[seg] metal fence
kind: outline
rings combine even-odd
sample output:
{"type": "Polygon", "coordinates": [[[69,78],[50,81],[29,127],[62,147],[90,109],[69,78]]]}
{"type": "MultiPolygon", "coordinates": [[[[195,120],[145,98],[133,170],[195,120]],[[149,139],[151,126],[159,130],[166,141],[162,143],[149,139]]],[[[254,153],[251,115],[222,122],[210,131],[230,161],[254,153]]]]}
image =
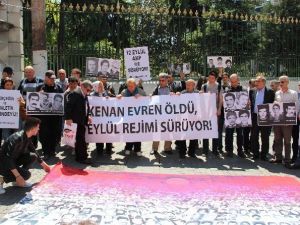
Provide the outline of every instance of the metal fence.
{"type": "MultiPolygon", "coordinates": [[[[201,12],[187,9],[152,8],[128,7],[119,4],[113,5],[79,5],[52,3],[47,6],[46,16],[47,20],[47,38],[48,64],[49,68],[56,70],[64,67],[69,73],[72,67],[77,67],[85,71],[85,57],[114,58],[123,60],[123,49],[127,47],[148,46],[152,78],[157,76],[160,71],[165,71],[169,63],[191,63],[192,72],[190,76],[195,77],[207,74],[207,56],[215,56],[224,55],[233,57],[233,63],[232,72],[237,72],[243,77],[251,77],[258,72],[263,72],[269,77],[276,77],[283,73],[296,77],[300,77],[300,20],[293,18],[279,18],[275,16],[217,13],[218,12],[207,12],[204,7],[201,12]]],[[[31,63],[31,30],[30,9],[24,9],[24,29],[25,63],[31,63]]],[[[125,77],[124,66],[122,66],[122,77],[125,77]]]]}

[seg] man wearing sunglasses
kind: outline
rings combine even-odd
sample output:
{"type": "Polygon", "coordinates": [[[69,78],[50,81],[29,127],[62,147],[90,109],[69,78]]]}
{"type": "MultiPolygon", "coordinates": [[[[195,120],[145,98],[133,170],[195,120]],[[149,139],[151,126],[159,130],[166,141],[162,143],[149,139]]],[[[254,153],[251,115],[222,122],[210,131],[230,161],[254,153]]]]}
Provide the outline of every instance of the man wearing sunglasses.
{"type": "MultiPolygon", "coordinates": [[[[282,159],[283,160],[285,164],[289,164],[291,160],[291,141],[293,125],[275,125],[274,128],[274,149],[275,153],[274,157],[269,161],[272,163],[282,163],[282,159]],[[282,154],[283,150],[283,140],[284,142],[284,151],[285,149],[284,160],[282,154]]],[[[280,90],[275,93],[275,102],[292,103],[296,103],[297,109],[298,107],[298,96],[296,91],[289,89],[289,80],[288,76],[284,75],[279,78],[280,86],[280,90]]],[[[298,114],[298,109],[297,112],[298,114]]]]}
{"type": "Polygon", "coordinates": [[[70,125],[73,123],[77,123],[77,128],[75,148],[75,157],[77,162],[84,164],[90,164],[92,163],[90,158],[88,158],[87,145],[85,139],[85,126],[90,122],[89,111],[89,106],[87,96],[91,93],[92,89],[92,84],[90,80],[86,80],[80,83],[80,88],[75,89],[73,92],[69,93],[68,97],[66,100],[65,116],[66,124],[70,125]]]}

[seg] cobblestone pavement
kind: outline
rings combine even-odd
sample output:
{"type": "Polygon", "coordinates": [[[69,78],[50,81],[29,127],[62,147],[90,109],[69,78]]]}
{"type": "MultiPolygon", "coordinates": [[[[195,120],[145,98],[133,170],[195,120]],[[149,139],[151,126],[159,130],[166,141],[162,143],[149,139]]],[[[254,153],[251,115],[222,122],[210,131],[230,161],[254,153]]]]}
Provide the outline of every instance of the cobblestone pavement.
{"type": "MultiPolygon", "coordinates": [[[[300,170],[288,170],[282,165],[274,165],[267,162],[259,161],[253,162],[250,158],[244,159],[239,159],[236,155],[232,158],[215,158],[211,153],[207,158],[201,155],[201,145],[200,143],[200,149],[196,152],[198,159],[193,158],[179,159],[178,152],[174,151],[172,155],[164,155],[163,153],[158,157],[152,156],[149,154],[151,149],[151,142],[146,142],[142,144],[143,157],[139,157],[132,153],[130,157],[125,157],[123,153],[124,143],[114,143],[114,153],[110,156],[105,154],[101,156],[97,155],[94,144],[89,144],[89,151],[94,161],[94,165],[86,168],[91,169],[109,171],[122,171],[137,172],[160,173],[187,174],[225,175],[232,175],[249,176],[254,175],[267,176],[271,175],[286,176],[292,176],[300,179],[300,170]]],[[[9,184],[5,184],[5,186],[7,193],[0,196],[0,218],[4,216],[8,211],[12,209],[15,204],[21,200],[30,189],[13,187],[9,184]]],[[[54,165],[60,161],[70,166],[84,169],[87,167],[75,162],[70,149],[61,148],[56,158],[49,161],[49,165],[54,165]]],[[[36,164],[32,170],[32,177],[29,182],[38,183],[45,176],[45,172],[36,164]]]]}

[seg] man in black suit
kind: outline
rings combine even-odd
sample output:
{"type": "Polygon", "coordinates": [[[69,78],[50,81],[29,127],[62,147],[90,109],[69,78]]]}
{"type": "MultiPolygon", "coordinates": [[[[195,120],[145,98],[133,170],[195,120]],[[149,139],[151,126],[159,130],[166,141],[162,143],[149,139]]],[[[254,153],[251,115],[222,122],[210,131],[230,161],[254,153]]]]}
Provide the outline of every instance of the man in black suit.
{"type": "Polygon", "coordinates": [[[267,159],[267,155],[269,151],[269,138],[271,131],[272,126],[258,126],[257,121],[257,114],[258,112],[257,105],[272,103],[274,102],[275,94],[273,90],[266,88],[266,80],[264,76],[262,75],[258,75],[255,82],[256,88],[251,90],[250,91],[250,95],[251,109],[252,117],[251,140],[251,151],[253,154],[253,160],[255,160],[259,159],[259,132],[261,132],[261,144],[262,142],[261,150],[260,159],[264,161],[268,160],[267,159]]]}
{"type": "Polygon", "coordinates": [[[75,148],[76,157],[76,161],[80,163],[87,164],[91,164],[91,160],[88,158],[87,149],[87,145],[85,139],[85,127],[90,120],[89,115],[89,108],[87,96],[92,90],[92,83],[86,79],[85,81],[81,82],[80,87],[76,89],[68,95],[68,98],[66,103],[65,114],[65,119],[67,124],[70,125],[73,123],[77,123],[77,128],[75,148]]]}

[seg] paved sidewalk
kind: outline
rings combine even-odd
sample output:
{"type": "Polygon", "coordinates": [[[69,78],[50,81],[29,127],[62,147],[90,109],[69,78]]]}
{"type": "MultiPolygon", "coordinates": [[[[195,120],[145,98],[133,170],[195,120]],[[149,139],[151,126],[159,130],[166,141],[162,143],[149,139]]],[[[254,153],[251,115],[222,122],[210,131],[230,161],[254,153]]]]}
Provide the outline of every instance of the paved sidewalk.
{"type": "MultiPolygon", "coordinates": [[[[89,145],[89,151],[95,162],[93,167],[87,167],[90,169],[110,171],[122,171],[137,172],[160,173],[185,174],[227,175],[232,175],[249,176],[253,175],[266,176],[274,175],[283,176],[292,176],[300,179],[300,170],[288,170],[282,165],[274,165],[267,162],[259,161],[253,162],[250,158],[244,159],[238,158],[236,155],[232,158],[215,158],[211,153],[207,159],[201,155],[201,149],[196,152],[198,159],[193,158],[179,159],[178,152],[174,151],[172,155],[164,155],[162,152],[159,157],[151,156],[150,154],[152,142],[146,142],[142,144],[143,157],[139,157],[132,153],[130,157],[125,157],[123,151],[124,143],[115,143],[114,153],[111,157],[105,154],[101,156],[97,156],[94,143],[89,145]]],[[[0,196],[0,218],[4,216],[17,203],[23,198],[30,189],[13,187],[9,184],[5,185],[7,193],[0,196]]],[[[84,169],[86,166],[76,163],[70,149],[62,148],[61,149],[56,158],[49,161],[49,165],[54,165],[60,161],[70,166],[84,169]]],[[[37,183],[47,174],[36,164],[32,170],[32,177],[29,182],[37,183]]],[[[271,142],[273,139],[271,136],[271,142]]]]}

